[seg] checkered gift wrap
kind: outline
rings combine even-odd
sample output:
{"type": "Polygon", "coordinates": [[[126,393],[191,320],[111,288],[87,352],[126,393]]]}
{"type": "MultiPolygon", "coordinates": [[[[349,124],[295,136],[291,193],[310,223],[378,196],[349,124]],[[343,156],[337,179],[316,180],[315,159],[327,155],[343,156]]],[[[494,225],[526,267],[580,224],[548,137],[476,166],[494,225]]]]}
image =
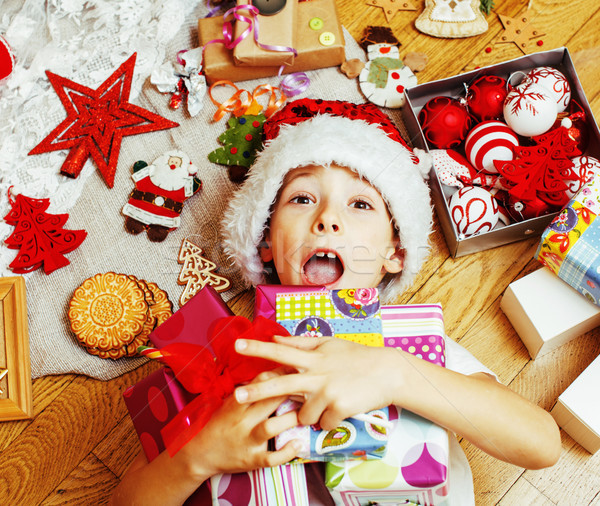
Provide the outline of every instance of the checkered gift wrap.
{"type": "Polygon", "coordinates": [[[371,346],[383,346],[381,315],[381,308],[378,291],[375,287],[366,289],[351,289],[323,291],[310,291],[291,293],[278,293],[276,297],[276,320],[293,335],[312,336],[333,336],[371,346]]]}
{"type": "Polygon", "coordinates": [[[561,211],[548,226],[542,235],[535,257],[559,277],[578,291],[595,304],[600,305],[600,220],[596,219],[600,211],[600,176],[596,176],[581,189],[561,211]]]}

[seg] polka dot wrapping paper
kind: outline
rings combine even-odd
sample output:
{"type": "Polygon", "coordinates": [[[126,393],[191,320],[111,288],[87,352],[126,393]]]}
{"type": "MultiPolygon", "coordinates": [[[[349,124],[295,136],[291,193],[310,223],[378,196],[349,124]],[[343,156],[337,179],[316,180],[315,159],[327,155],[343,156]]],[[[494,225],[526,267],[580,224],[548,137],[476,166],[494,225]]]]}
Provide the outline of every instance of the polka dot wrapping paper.
{"type": "Polygon", "coordinates": [[[559,277],[595,304],[600,306],[600,222],[596,219],[600,211],[600,177],[596,176],[579,190],[548,226],[543,233],[535,257],[559,277]]]}

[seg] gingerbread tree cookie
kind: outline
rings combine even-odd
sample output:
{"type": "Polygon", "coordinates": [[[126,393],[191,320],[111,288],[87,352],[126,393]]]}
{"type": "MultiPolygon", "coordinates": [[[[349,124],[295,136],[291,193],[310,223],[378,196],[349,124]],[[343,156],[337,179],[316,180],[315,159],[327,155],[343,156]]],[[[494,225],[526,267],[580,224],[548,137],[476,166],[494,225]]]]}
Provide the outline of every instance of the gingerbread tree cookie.
{"type": "Polygon", "coordinates": [[[178,284],[185,285],[185,288],[179,300],[181,307],[195,295],[195,294],[207,285],[211,285],[216,291],[226,291],[230,286],[230,281],[226,278],[218,275],[213,272],[217,267],[216,264],[202,256],[203,250],[198,246],[194,244],[187,239],[184,239],[178,257],[178,263],[183,264],[181,271],[178,278],[178,284]]]}

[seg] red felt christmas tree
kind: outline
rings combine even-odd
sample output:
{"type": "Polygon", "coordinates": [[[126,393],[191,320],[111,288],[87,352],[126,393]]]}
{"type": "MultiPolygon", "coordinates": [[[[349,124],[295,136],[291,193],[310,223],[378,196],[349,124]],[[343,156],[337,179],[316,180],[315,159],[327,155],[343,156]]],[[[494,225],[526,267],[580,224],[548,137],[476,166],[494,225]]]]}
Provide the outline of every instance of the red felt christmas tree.
{"type": "Polygon", "coordinates": [[[103,83],[95,90],[48,71],[46,73],[67,112],[67,117],[40,143],[30,151],[29,155],[64,149],[70,150],[60,171],[63,175],[74,178],[78,176],[88,158],[92,157],[109,187],[113,187],[115,174],[122,137],[176,127],[179,124],[128,102],[136,57],[135,53],[126,61],[103,83]]]}
{"type": "Polygon", "coordinates": [[[25,273],[35,270],[43,265],[45,273],[49,274],[55,270],[65,266],[71,262],[63,255],[72,251],[80,245],[87,235],[86,230],[66,230],[62,228],[69,218],[69,214],[60,214],[54,215],[45,212],[50,204],[49,199],[35,199],[18,194],[14,200],[9,192],[9,199],[12,209],[4,218],[8,224],[15,226],[15,231],[4,241],[10,249],[21,249],[9,266],[15,273],[25,273]]]}
{"type": "Polygon", "coordinates": [[[565,191],[567,187],[565,180],[575,180],[579,178],[572,169],[573,165],[572,158],[581,154],[577,146],[577,142],[569,136],[567,128],[561,126],[546,133],[532,138],[534,146],[515,148],[515,159],[511,161],[494,161],[495,167],[505,180],[506,184],[509,188],[508,192],[517,198],[525,201],[539,198],[551,205],[562,207],[568,202],[569,198],[565,191]]]}

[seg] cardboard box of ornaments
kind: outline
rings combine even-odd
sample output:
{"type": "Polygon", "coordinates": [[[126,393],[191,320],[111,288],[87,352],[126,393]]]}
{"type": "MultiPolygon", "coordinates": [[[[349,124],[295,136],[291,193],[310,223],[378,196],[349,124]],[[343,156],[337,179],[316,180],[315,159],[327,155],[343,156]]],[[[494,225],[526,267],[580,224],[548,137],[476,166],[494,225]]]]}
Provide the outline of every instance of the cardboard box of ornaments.
{"type": "MultiPolygon", "coordinates": [[[[422,84],[406,90],[406,104],[403,110],[403,118],[414,146],[431,152],[438,148],[429,144],[419,121],[419,113],[430,100],[441,96],[459,99],[464,97],[471,84],[483,76],[498,76],[510,81],[515,86],[519,84],[519,80],[530,71],[538,67],[552,67],[561,72],[568,80],[571,90],[571,104],[574,100],[584,113],[587,127],[586,131],[589,137],[585,154],[596,158],[600,157],[600,133],[577,75],[568,49],[563,47],[518,58],[478,69],[452,77],[422,84]]],[[[560,209],[560,207],[550,213],[522,221],[512,221],[506,225],[500,221],[493,229],[467,236],[458,232],[453,221],[449,205],[449,199],[457,189],[442,182],[436,171],[432,168],[429,182],[436,211],[450,252],[453,257],[458,257],[525,239],[541,234],[560,209]]],[[[520,144],[523,137],[519,137],[520,144]]]]}

